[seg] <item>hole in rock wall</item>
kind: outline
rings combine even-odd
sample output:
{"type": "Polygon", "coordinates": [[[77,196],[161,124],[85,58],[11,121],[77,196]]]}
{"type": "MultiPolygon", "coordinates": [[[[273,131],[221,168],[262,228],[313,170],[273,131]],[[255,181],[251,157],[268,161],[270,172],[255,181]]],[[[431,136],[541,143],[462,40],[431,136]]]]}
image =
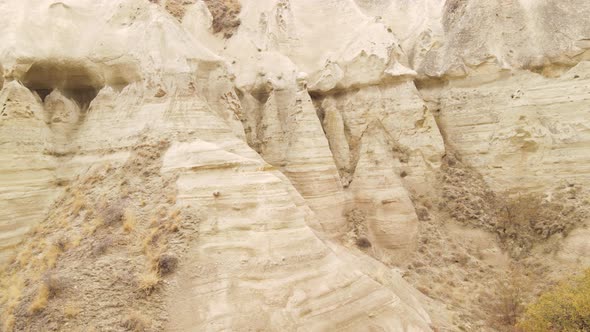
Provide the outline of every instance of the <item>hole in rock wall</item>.
{"type": "Polygon", "coordinates": [[[56,61],[47,60],[34,63],[24,74],[21,78],[22,83],[32,91],[36,91],[43,101],[54,89],[59,89],[66,97],[75,101],[81,109],[87,109],[90,103],[104,86],[105,81],[98,69],[92,66],[78,62],[56,61]]]}

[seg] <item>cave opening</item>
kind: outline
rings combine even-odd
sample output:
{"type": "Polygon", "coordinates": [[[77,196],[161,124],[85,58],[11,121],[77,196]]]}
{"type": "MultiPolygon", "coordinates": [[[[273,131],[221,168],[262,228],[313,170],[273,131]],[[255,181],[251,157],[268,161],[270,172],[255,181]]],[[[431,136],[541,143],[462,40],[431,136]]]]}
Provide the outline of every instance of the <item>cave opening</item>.
{"type": "Polygon", "coordinates": [[[64,96],[75,101],[82,110],[86,110],[98,93],[105,86],[105,81],[99,70],[92,65],[78,61],[67,61],[46,60],[36,62],[25,72],[21,79],[22,83],[30,90],[36,92],[43,101],[55,89],[59,89],[64,96]]]}

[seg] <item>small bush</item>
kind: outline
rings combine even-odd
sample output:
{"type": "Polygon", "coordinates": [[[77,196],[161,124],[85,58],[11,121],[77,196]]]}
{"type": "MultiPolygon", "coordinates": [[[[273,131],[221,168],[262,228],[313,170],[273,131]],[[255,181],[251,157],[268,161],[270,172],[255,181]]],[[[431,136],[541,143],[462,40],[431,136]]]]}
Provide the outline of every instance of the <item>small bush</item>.
{"type": "Polygon", "coordinates": [[[64,286],[63,282],[60,279],[53,275],[47,275],[44,279],[36,295],[29,308],[30,313],[36,313],[40,312],[44,310],[48,302],[48,300],[54,297],[63,290],[64,286]]]}
{"type": "Polygon", "coordinates": [[[53,244],[54,245],[50,245],[44,256],[44,261],[46,265],[46,267],[50,269],[54,267],[55,267],[56,264],[59,257],[63,252],[57,245],[53,244]]]}
{"type": "Polygon", "coordinates": [[[54,245],[62,252],[66,250],[68,246],[69,240],[67,237],[63,236],[62,236],[54,242],[54,245]]]}
{"type": "Polygon", "coordinates": [[[159,274],[163,276],[171,273],[175,271],[178,265],[178,258],[170,254],[163,254],[159,256],[157,263],[157,269],[159,274]]]}
{"type": "Polygon", "coordinates": [[[524,304],[527,292],[527,285],[525,277],[518,270],[514,270],[497,283],[494,288],[494,296],[488,305],[490,325],[501,331],[512,331],[518,320],[524,312],[524,304]]]}
{"type": "Polygon", "coordinates": [[[46,275],[43,281],[44,284],[47,288],[49,292],[49,297],[52,298],[59,294],[63,289],[64,289],[65,285],[62,279],[52,274],[47,274],[49,275],[46,275]]]}
{"type": "Polygon", "coordinates": [[[132,312],[125,317],[121,323],[121,326],[129,331],[140,332],[146,331],[149,325],[148,323],[148,319],[142,315],[136,312],[132,312]]]}
{"type": "Polygon", "coordinates": [[[140,291],[144,292],[146,295],[150,295],[157,287],[161,281],[160,277],[158,273],[153,271],[151,271],[144,274],[139,277],[138,287],[140,291]]]}
{"type": "Polygon", "coordinates": [[[430,220],[430,214],[428,210],[426,208],[422,207],[419,207],[415,209],[418,220],[422,221],[426,221],[430,220]]]}
{"type": "Polygon", "coordinates": [[[29,311],[34,314],[40,312],[44,310],[48,302],[49,296],[49,292],[48,288],[44,285],[42,285],[39,289],[39,290],[36,296],[32,302],[29,308],[29,311]]]}
{"type": "Polygon", "coordinates": [[[563,282],[546,293],[542,295],[538,300],[527,307],[523,319],[519,322],[518,327],[526,332],[562,331],[566,332],[583,331],[590,331],[590,268],[582,275],[563,282]]]}

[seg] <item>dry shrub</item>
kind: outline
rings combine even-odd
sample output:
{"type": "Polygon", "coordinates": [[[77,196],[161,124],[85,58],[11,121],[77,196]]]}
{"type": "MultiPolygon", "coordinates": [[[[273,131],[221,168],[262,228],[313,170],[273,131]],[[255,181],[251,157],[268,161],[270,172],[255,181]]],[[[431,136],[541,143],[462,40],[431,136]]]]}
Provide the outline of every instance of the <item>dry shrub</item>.
{"type": "Polygon", "coordinates": [[[424,207],[423,207],[420,206],[415,209],[418,220],[422,221],[426,221],[430,220],[430,214],[428,210],[424,207]]]}
{"type": "Polygon", "coordinates": [[[163,276],[171,273],[175,271],[178,265],[178,258],[173,255],[169,254],[164,254],[160,255],[157,261],[157,270],[159,274],[163,276]]]}
{"type": "Polygon", "coordinates": [[[72,212],[74,216],[77,216],[81,210],[83,210],[86,206],[83,195],[77,194],[76,193],[72,206],[72,212]]]}
{"type": "Polygon", "coordinates": [[[149,319],[137,312],[131,312],[125,317],[121,323],[122,327],[130,331],[138,332],[142,332],[147,330],[149,326],[149,319]]]}
{"type": "Polygon", "coordinates": [[[512,257],[517,259],[525,257],[535,245],[546,241],[555,234],[567,235],[570,230],[584,218],[584,211],[576,206],[576,194],[578,189],[573,187],[567,189],[567,199],[554,197],[553,201],[548,201],[541,193],[530,193],[515,195],[508,192],[496,194],[490,189],[477,171],[462,163],[457,156],[450,151],[445,158],[438,179],[442,185],[441,199],[439,203],[439,210],[446,212],[450,217],[463,224],[485,229],[490,232],[497,234],[503,247],[512,257]]]}
{"type": "Polygon", "coordinates": [[[54,246],[62,252],[66,250],[70,242],[68,238],[65,236],[61,236],[61,237],[57,239],[54,243],[54,246]]]}
{"type": "Polygon", "coordinates": [[[494,288],[494,293],[488,305],[489,319],[490,325],[501,331],[516,331],[514,328],[524,311],[524,306],[527,295],[530,292],[528,280],[520,270],[511,270],[503,279],[498,281],[494,288]]]}
{"type": "Polygon", "coordinates": [[[153,252],[151,251],[158,246],[158,242],[160,239],[162,235],[162,233],[159,228],[152,228],[148,235],[145,238],[143,242],[143,249],[144,253],[149,255],[149,254],[153,252]]]}
{"type": "Polygon", "coordinates": [[[56,264],[59,257],[63,252],[57,245],[53,244],[48,247],[50,248],[45,252],[44,259],[44,261],[46,268],[50,269],[54,267],[55,267],[56,264]]]}
{"type": "Polygon", "coordinates": [[[204,0],[213,17],[212,28],[214,33],[223,33],[225,38],[230,38],[235,32],[241,23],[239,16],[241,9],[241,5],[239,0],[204,0]]]}
{"type": "Polygon", "coordinates": [[[15,323],[14,310],[18,305],[25,285],[23,280],[15,274],[9,277],[3,275],[0,271],[0,307],[3,311],[0,310],[0,318],[4,319],[0,324],[0,331],[2,327],[6,331],[12,331],[13,327],[15,323]]]}
{"type": "Polygon", "coordinates": [[[160,277],[158,273],[154,271],[150,271],[143,274],[139,277],[138,284],[138,288],[139,290],[147,295],[149,295],[155,291],[161,281],[160,277]]]}
{"type": "Polygon", "coordinates": [[[345,215],[349,228],[357,238],[364,236],[366,232],[366,212],[358,208],[354,208],[347,212],[345,215]]]}
{"type": "Polygon", "coordinates": [[[135,214],[131,209],[127,209],[124,214],[123,217],[124,222],[123,223],[123,230],[128,233],[132,232],[135,228],[135,226],[137,222],[135,214]]]}
{"type": "Polygon", "coordinates": [[[519,258],[527,254],[533,247],[537,243],[545,241],[553,235],[560,233],[567,235],[576,223],[580,217],[576,215],[576,211],[572,211],[561,204],[544,200],[540,195],[530,194],[515,197],[500,205],[499,212],[497,218],[496,232],[502,241],[505,247],[514,258],[519,258]]]}
{"type": "Polygon", "coordinates": [[[173,16],[177,18],[178,20],[182,20],[186,12],[186,10],[185,6],[189,4],[194,3],[194,1],[176,0],[170,0],[166,1],[165,9],[173,16]]]}
{"type": "Polygon", "coordinates": [[[37,313],[45,309],[49,299],[53,298],[59,294],[64,288],[64,284],[62,280],[54,275],[48,273],[43,280],[41,286],[40,286],[36,296],[33,300],[28,310],[32,313],[37,313]]]}

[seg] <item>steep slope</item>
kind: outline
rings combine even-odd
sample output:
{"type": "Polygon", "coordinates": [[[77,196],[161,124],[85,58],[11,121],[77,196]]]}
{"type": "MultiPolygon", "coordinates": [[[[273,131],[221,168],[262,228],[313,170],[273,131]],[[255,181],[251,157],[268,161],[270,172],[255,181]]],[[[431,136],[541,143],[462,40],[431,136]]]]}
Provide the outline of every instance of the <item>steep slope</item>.
{"type": "MultiPolygon", "coordinates": [[[[1,221],[20,233],[9,233],[6,241],[23,242],[15,248],[17,254],[8,260],[2,279],[2,323],[5,330],[90,330],[121,330],[132,328],[183,330],[199,327],[205,330],[263,328],[320,330],[335,326],[345,330],[357,330],[359,326],[395,330],[430,330],[430,318],[415,297],[416,292],[393,272],[375,261],[360,269],[337,253],[339,245],[324,243],[309,226],[319,225],[317,217],[288,180],[246,144],[244,130],[238,119],[243,110],[224,62],[183,31],[179,24],[158,5],[142,1],[33,3],[5,1],[1,6],[12,14],[10,28],[32,19],[35,24],[6,32],[8,43],[1,53],[8,80],[1,93],[15,103],[5,105],[8,116],[2,123],[2,134],[10,143],[11,127],[35,128],[40,134],[18,137],[30,143],[30,155],[13,151],[25,160],[19,164],[26,182],[40,181],[51,190],[47,193],[17,184],[6,189],[11,196],[25,189],[39,196],[35,218],[21,214],[25,204],[16,202],[1,221]],[[36,44],[21,36],[44,29],[57,37],[48,44],[36,44]],[[36,158],[48,159],[52,164],[40,171],[60,181],[48,182],[39,171],[22,165],[40,165],[36,158]],[[45,152],[43,144],[48,144],[54,153],[45,152]],[[27,228],[37,224],[33,231],[23,235],[27,228]],[[8,223],[12,214],[22,218],[8,223]],[[94,24],[86,19],[92,14],[94,24]]],[[[308,96],[307,120],[317,124],[316,132],[321,134],[321,126],[308,96]]],[[[301,171],[294,166],[292,174],[309,174],[304,162],[301,171]]],[[[336,168],[332,164],[333,184],[339,183],[336,168]]],[[[322,135],[325,153],[329,156],[327,139],[322,135]]]]}
{"type": "Polygon", "coordinates": [[[0,261],[7,262],[0,285],[0,308],[5,330],[242,330],[501,331],[492,309],[503,279],[519,269],[532,287],[531,295],[549,283],[588,264],[589,148],[590,5],[584,1],[466,0],[230,0],[3,1],[0,7],[6,18],[0,24],[4,41],[0,48],[0,139],[4,148],[0,158],[0,261]]]}

